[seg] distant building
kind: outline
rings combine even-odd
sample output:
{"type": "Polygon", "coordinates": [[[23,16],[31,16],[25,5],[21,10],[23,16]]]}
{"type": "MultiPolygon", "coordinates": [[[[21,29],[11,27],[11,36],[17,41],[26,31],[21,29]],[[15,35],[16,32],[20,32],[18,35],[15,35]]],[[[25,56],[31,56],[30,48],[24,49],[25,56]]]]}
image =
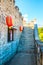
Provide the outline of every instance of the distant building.
{"type": "Polygon", "coordinates": [[[23,20],[23,26],[25,27],[29,27],[33,29],[34,29],[34,24],[36,24],[36,19],[33,20],[28,23],[25,22],[27,21],[23,20]]]}
{"type": "Polygon", "coordinates": [[[36,24],[36,19],[32,20],[32,21],[28,23],[28,27],[29,27],[33,29],[34,29],[34,24],[36,24]]]}

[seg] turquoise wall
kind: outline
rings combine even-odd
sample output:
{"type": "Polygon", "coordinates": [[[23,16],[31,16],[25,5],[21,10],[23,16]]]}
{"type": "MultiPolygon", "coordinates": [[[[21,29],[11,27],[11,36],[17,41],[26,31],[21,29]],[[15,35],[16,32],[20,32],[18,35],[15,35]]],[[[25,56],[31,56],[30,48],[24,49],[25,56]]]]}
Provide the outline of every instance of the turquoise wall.
{"type": "Polygon", "coordinates": [[[17,41],[10,42],[4,45],[0,46],[0,65],[2,65],[10,59],[11,59],[11,56],[12,58],[14,54],[15,56],[19,42],[19,40],[15,40],[17,41]]]}

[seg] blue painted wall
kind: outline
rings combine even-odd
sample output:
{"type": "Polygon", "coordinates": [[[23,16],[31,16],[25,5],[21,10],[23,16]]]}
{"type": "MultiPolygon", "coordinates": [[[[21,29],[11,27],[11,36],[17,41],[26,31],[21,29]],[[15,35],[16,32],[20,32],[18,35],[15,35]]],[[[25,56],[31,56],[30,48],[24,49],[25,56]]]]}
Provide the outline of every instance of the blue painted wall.
{"type": "Polygon", "coordinates": [[[2,65],[7,61],[10,59],[11,59],[11,56],[12,58],[14,54],[15,56],[16,52],[19,42],[19,40],[15,40],[17,41],[10,42],[2,46],[0,46],[0,65],[2,65]]]}

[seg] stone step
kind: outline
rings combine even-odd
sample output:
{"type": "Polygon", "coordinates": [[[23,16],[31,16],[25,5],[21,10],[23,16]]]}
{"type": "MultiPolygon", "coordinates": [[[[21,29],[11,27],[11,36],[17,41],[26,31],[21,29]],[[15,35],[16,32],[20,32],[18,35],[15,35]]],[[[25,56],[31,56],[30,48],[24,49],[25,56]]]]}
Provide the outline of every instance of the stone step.
{"type": "Polygon", "coordinates": [[[27,45],[29,46],[25,45],[20,45],[18,49],[18,51],[25,51],[23,50],[28,51],[29,51],[33,49],[34,51],[34,45],[27,45]]]}
{"type": "Polygon", "coordinates": [[[33,32],[33,29],[26,27],[24,27],[24,30],[32,30],[33,32]]]}
{"type": "Polygon", "coordinates": [[[28,34],[33,34],[33,32],[31,31],[26,32],[28,31],[26,31],[22,32],[25,34],[30,33],[28,34]],[[24,33],[24,32],[25,32],[26,33],[24,33]]]}
{"type": "Polygon", "coordinates": [[[17,50],[17,54],[14,56],[16,57],[12,57],[14,58],[10,61],[11,62],[6,64],[8,65],[36,65],[36,60],[35,56],[37,55],[34,54],[35,50],[34,51],[35,48],[34,43],[33,30],[30,28],[24,27],[24,29],[21,35],[21,36],[17,50]]]}
{"type": "Polygon", "coordinates": [[[32,48],[20,48],[19,47],[18,52],[29,52],[27,53],[31,52],[34,52],[34,47],[30,47],[32,48]]]}
{"type": "Polygon", "coordinates": [[[30,39],[26,40],[25,39],[18,42],[21,44],[22,43],[31,44],[29,43],[34,44],[34,40],[29,41],[31,40],[30,39]]]}
{"type": "Polygon", "coordinates": [[[36,63],[35,54],[33,53],[24,53],[26,52],[22,53],[23,52],[16,54],[17,55],[13,57],[12,60],[5,64],[8,65],[36,65],[36,63]]]}
{"type": "Polygon", "coordinates": [[[32,51],[30,52],[34,51],[34,43],[33,30],[29,28],[27,28],[25,27],[22,33],[19,43],[18,52],[22,51],[23,52],[29,52],[32,51]]]}
{"type": "Polygon", "coordinates": [[[21,36],[21,37],[26,39],[27,38],[28,39],[29,38],[33,39],[33,36],[29,35],[30,36],[21,36]]]}
{"type": "Polygon", "coordinates": [[[21,46],[19,45],[24,46],[34,46],[34,44],[33,43],[27,44],[25,42],[25,44],[22,42],[18,45],[21,46]]]}
{"type": "Polygon", "coordinates": [[[33,36],[27,36],[23,37],[25,36],[21,36],[22,38],[20,39],[27,39],[25,40],[30,39],[34,39],[33,36]]]}
{"type": "Polygon", "coordinates": [[[32,36],[31,38],[29,37],[25,37],[21,39],[24,40],[34,40],[32,36]]]}

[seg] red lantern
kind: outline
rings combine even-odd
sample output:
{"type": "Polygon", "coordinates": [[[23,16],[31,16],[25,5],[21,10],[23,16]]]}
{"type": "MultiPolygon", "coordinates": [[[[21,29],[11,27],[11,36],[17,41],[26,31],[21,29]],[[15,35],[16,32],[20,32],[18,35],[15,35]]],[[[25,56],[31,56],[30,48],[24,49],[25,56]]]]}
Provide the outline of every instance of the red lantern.
{"type": "Polygon", "coordinates": [[[23,30],[23,26],[21,26],[19,28],[21,32],[23,30]]]}
{"type": "Polygon", "coordinates": [[[6,23],[8,27],[13,26],[12,17],[11,16],[7,16],[6,19],[6,23]]]}

